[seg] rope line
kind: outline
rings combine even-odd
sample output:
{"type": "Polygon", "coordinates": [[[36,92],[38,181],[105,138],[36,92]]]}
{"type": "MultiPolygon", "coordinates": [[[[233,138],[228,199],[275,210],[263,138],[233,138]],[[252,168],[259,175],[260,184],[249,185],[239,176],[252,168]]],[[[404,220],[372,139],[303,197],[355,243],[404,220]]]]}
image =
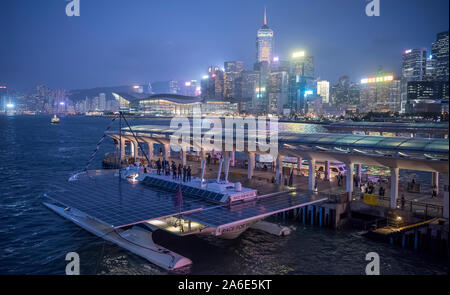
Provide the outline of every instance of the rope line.
{"type": "Polygon", "coordinates": [[[118,117],[116,114],[110,123],[105,130],[103,135],[98,142],[86,165],[83,171],[87,171],[89,167],[96,155],[101,145],[106,137],[106,132],[109,131],[112,126],[114,122],[117,118],[118,117]]]}

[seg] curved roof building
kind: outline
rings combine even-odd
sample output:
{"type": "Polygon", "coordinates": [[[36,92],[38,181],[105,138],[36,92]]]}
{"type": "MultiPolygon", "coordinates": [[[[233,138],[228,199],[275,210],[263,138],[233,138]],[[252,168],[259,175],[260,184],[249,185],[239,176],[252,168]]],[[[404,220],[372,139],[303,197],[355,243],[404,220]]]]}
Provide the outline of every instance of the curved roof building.
{"type": "Polygon", "coordinates": [[[124,110],[145,115],[164,116],[170,116],[179,115],[192,116],[194,107],[200,107],[203,115],[227,115],[235,113],[238,111],[238,104],[233,102],[220,100],[204,100],[198,96],[189,96],[173,94],[140,95],[125,93],[113,93],[113,96],[119,101],[121,109],[124,110]]]}

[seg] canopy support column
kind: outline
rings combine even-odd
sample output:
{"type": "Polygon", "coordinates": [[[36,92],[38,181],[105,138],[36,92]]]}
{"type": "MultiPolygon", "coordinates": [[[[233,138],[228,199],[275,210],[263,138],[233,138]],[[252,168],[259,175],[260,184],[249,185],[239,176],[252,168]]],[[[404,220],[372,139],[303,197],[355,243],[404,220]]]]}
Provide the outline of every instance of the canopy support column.
{"type": "Polygon", "coordinates": [[[253,176],[254,172],[255,164],[255,153],[253,152],[248,152],[248,179],[251,180],[253,176]]]}
{"type": "Polygon", "coordinates": [[[391,209],[395,209],[397,206],[399,177],[399,168],[395,168],[391,167],[390,170],[391,177],[390,178],[391,183],[390,200],[390,207],[391,209]]]}
{"type": "Polygon", "coordinates": [[[298,157],[297,160],[297,174],[300,175],[301,175],[302,164],[302,160],[304,160],[300,157],[298,157]]]}
{"type": "Polygon", "coordinates": [[[346,165],[346,190],[348,197],[348,201],[350,202],[352,198],[353,187],[354,185],[353,181],[354,167],[353,163],[345,163],[346,165]]]}
{"type": "Polygon", "coordinates": [[[315,174],[315,167],[316,163],[315,159],[310,159],[309,162],[308,180],[308,188],[310,191],[314,191],[316,183],[315,174]]]}
{"type": "Polygon", "coordinates": [[[278,154],[276,161],[276,182],[277,184],[281,184],[282,183],[283,173],[283,167],[282,162],[283,156],[282,158],[281,154],[278,154]]]}
{"type": "Polygon", "coordinates": [[[329,161],[325,161],[325,168],[324,166],[325,170],[324,168],[325,172],[325,179],[326,181],[330,181],[330,165],[329,161]]]}

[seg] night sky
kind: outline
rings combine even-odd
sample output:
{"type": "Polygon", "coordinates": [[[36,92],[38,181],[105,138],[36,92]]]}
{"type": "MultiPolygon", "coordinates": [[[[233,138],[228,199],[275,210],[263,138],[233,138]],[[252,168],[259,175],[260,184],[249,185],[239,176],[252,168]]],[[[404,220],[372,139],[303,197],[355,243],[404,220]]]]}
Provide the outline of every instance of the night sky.
{"type": "Polygon", "coordinates": [[[124,85],[153,81],[199,79],[205,74],[208,65],[221,65],[228,60],[243,60],[246,68],[251,69],[255,59],[255,44],[256,32],[263,22],[264,4],[268,11],[268,24],[275,32],[275,52],[282,59],[297,49],[305,49],[309,55],[315,56],[317,77],[335,82],[342,75],[346,74],[356,81],[376,71],[381,65],[384,70],[399,73],[402,51],[409,48],[420,47],[430,48],[438,32],[449,30],[449,0],[381,0],[381,17],[369,17],[365,15],[366,0],[229,0],[225,1],[207,0],[157,0],[81,0],[81,16],[68,18],[65,13],[66,0],[0,0],[0,83],[8,85],[10,89],[28,90],[39,84],[45,84],[50,87],[72,89],[124,85]]]}

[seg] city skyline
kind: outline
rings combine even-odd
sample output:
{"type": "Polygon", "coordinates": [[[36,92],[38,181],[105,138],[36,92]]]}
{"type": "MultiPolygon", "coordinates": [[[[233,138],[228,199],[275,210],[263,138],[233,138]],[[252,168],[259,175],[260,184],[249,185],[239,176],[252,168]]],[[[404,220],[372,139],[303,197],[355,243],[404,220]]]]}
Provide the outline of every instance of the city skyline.
{"type": "MultiPolygon", "coordinates": [[[[317,77],[335,83],[341,75],[348,75],[354,82],[371,73],[381,65],[385,71],[399,76],[401,67],[401,53],[408,48],[426,48],[429,52],[437,34],[448,29],[448,1],[435,1],[436,5],[426,5],[425,1],[410,1],[382,2],[382,16],[369,18],[364,14],[365,3],[346,1],[341,5],[321,1],[294,3],[288,1],[259,3],[248,1],[238,11],[235,1],[228,5],[206,3],[202,1],[192,3],[181,16],[178,9],[171,14],[169,7],[176,2],[168,4],[139,2],[123,8],[123,19],[129,19],[128,24],[123,21],[112,22],[105,15],[116,15],[119,5],[113,1],[105,6],[102,2],[90,3],[81,0],[81,16],[69,18],[64,13],[65,4],[53,1],[45,5],[24,1],[6,3],[0,22],[6,21],[13,29],[6,32],[2,39],[8,45],[1,49],[0,83],[7,85],[9,89],[29,90],[40,84],[46,84],[53,88],[78,89],[102,86],[141,84],[155,81],[200,79],[206,72],[207,66],[213,64],[222,65],[226,61],[243,60],[245,68],[251,68],[255,60],[254,51],[256,32],[263,22],[264,4],[267,8],[270,28],[274,30],[275,42],[273,55],[288,58],[292,51],[300,49],[315,57],[317,77]],[[152,30],[143,29],[146,22],[158,22],[158,18],[168,16],[177,17],[174,22],[159,26],[152,30]],[[288,12],[301,5],[304,11],[321,12],[322,17],[308,25],[312,17],[308,14],[297,14],[288,12]],[[200,8],[205,22],[213,21],[206,27],[197,25],[202,21],[187,18],[188,12],[200,8]],[[421,22],[408,24],[411,29],[405,32],[403,20],[412,20],[419,13],[428,26],[420,26],[421,22]],[[338,18],[342,28],[348,28],[349,34],[337,35],[333,24],[338,18]],[[147,8],[158,12],[154,17],[140,18],[147,8]],[[339,18],[337,14],[345,9],[355,17],[339,18]],[[400,9],[402,5],[418,4],[408,10],[408,16],[400,9]],[[350,40],[352,33],[358,35],[358,48],[350,40]],[[26,21],[18,23],[11,15],[25,16],[26,21]],[[391,21],[395,21],[397,29],[385,31],[391,21]],[[175,54],[177,46],[185,47],[180,54],[175,54]],[[73,43],[84,43],[77,49],[73,43]],[[221,14],[228,15],[228,19],[220,18],[221,14]],[[364,28],[352,28],[357,23],[364,28]],[[100,24],[90,25],[101,19],[100,24]],[[217,16],[210,16],[207,11],[217,16]]],[[[182,3],[177,3],[177,7],[186,6],[182,3]]]]}

